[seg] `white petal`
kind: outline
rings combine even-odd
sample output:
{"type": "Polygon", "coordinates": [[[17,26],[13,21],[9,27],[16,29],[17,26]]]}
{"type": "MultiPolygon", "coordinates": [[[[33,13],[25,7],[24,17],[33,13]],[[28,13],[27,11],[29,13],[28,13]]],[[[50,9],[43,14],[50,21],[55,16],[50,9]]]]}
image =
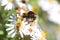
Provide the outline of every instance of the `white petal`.
{"type": "Polygon", "coordinates": [[[9,26],[14,27],[14,25],[12,24],[6,24],[6,26],[9,26]]]}
{"type": "Polygon", "coordinates": [[[23,39],[23,34],[20,30],[20,35],[23,39]]]}
{"type": "Polygon", "coordinates": [[[11,28],[7,28],[6,31],[8,31],[14,29],[14,27],[9,27],[11,28]]]}
{"type": "Polygon", "coordinates": [[[10,18],[13,18],[13,16],[10,16],[10,18]]]}
{"type": "Polygon", "coordinates": [[[16,34],[16,32],[14,32],[11,37],[13,38],[16,34]]]}
{"type": "Polygon", "coordinates": [[[10,10],[15,7],[14,6],[12,3],[8,3],[5,7],[5,10],[10,10]]]}
{"type": "Polygon", "coordinates": [[[7,20],[10,21],[14,21],[11,19],[7,20]]]}
{"type": "Polygon", "coordinates": [[[22,30],[23,34],[25,35],[29,35],[29,31],[27,29],[23,29],[25,30],[22,30]]]}
{"type": "Polygon", "coordinates": [[[32,6],[29,4],[26,5],[26,6],[28,10],[28,11],[32,11],[32,6]]]}
{"type": "Polygon", "coordinates": [[[9,36],[11,34],[16,30],[14,29],[9,32],[8,33],[9,36]]]}
{"type": "Polygon", "coordinates": [[[2,0],[1,2],[1,6],[3,6],[7,4],[8,2],[8,0],[2,0]]]}

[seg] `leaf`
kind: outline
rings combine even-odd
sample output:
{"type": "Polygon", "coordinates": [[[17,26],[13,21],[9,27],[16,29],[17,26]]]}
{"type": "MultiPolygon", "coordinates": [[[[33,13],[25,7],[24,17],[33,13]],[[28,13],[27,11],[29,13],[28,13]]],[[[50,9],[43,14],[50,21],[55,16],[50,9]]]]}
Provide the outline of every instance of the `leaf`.
{"type": "Polygon", "coordinates": [[[0,30],[0,35],[3,35],[4,33],[4,32],[0,30]]]}

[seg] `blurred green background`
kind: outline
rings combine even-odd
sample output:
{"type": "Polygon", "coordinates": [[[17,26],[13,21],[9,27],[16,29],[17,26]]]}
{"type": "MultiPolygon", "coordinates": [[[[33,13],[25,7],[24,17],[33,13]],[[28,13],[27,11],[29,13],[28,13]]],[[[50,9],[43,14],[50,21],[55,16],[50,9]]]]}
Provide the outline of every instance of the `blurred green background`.
{"type": "MultiPolygon", "coordinates": [[[[59,27],[60,29],[60,26],[54,23],[47,20],[47,18],[48,14],[42,10],[40,6],[38,4],[37,0],[29,0],[30,5],[32,5],[36,14],[38,15],[38,24],[39,24],[41,29],[47,32],[47,40],[57,40],[57,34],[60,33],[59,31],[60,31],[59,27]]],[[[5,8],[0,6],[0,40],[19,40],[18,36],[19,37],[17,34],[14,38],[11,38],[7,35],[6,28],[5,24],[9,21],[6,20],[8,20],[10,15],[13,13],[15,13],[15,10],[6,11],[3,9],[5,8]]],[[[60,4],[60,0],[56,0],[59,2],[60,4]]],[[[30,38],[28,38],[24,40],[26,40],[30,38]]],[[[23,40],[25,39],[21,39],[23,40]]],[[[2,0],[0,0],[0,1],[1,1],[2,0]]]]}

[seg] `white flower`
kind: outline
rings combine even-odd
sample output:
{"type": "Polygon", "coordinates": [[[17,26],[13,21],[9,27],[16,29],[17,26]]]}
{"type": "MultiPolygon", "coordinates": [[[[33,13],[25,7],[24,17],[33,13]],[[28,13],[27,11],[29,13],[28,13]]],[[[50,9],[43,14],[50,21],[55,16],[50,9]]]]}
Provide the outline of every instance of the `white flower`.
{"type": "Polygon", "coordinates": [[[37,25],[33,25],[35,26],[32,26],[33,31],[30,33],[30,35],[32,38],[30,39],[34,40],[38,40],[40,38],[44,38],[44,40],[45,40],[45,39],[42,34],[42,30],[38,28],[37,29],[37,25]]]}
{"type": "Polygon", "coordinates": [[[29,24],[25,26],[24,26],[21,31],[21,33],[25,35],[26,37],[26,35],[30,35],[32,37],[29,39],[34,40],[38,40],[40,38],[44,38],[44,40],[46,39],[42,36],[42,30],[38,28],[37,29],[37,25],[31,26],[29,24]]]}
{"type": "Polygon", "coordinates": [[[9,27],[5,30],[8,31],[8,35],[11,35],[12,39],[16,34],[18,30],[18,32],[20,33],[21,37],[22,38],[27,35],[30,35],[31,36],[31,40],[37,40],[42,37],[43,39],[44,37],[44,40],[45,40],[44,36],[43,38],[42,31],[37,24],[36,24],[32,26],[30,24],[29,25],[27,21],[22,21],[21,25],[22,24],[21,28],[20,26],[19,29],[17,30],[16,23],[17,23],[16,18],[16,17],[13,13],[12,16],[10,16],[11,19],[7,21],[9,21],[12,23],[8,24],[5,25],[9,27]]]}
{"type": "MultiPolygon", "coordinates": [[[[5,30],[8,31],[8,36],[9,34],[12,38],[16,35],[17,31],[20,33],[21,38],[25,37],[23,35],[24,31],[26,34],[26,30],[25,29],[27,28],[23,27],[26,26],[24,25],[28,23],[22,22],[23,25],[21,28],[19,27],[18,31],[16,25],[17,24],[16,17],[13,13],[11,17],[10,15],[10,19],[8,21],[12,22],[9,24],[7,24],[5,25],[9,27],[5,30]]],[[[28,34],[28,33],[27,32],[27,34],[28,34]]]]}
{"type": "Polygon", "coordinates": [[[60,16],[60,11],[59,13],[60,9],[60,4],[56,1],[58,0],[39,0],[39,5],[41,6],[42,10],[47,12],[48,14],[48,20],[49,20],[60,25],[60,18],[59,20],[60,16]]]}
{"type": "MultiPolygon", "coordinates": [[[[19,32],[22,38],[25,36],[23,35],[27,36],[25,35],[30,35],[32,37],[29,39],[33,40],[37,40],[42,37],[43,38],[44,38],[44,40],[46,39],[44,37],[42,35],[42,30],[37,27],[37,25],[31,26],[29,26],[31,25],[24,22],[21,24],[23,24],[22,28],[19,29],[19,32]],[[27,25],[26,26],[26,24],[27,24],[27,25]]],[[[6,26],[10,27],[5,30],[10,32],[7,33],[9,34],[7,35],[11,35],[12,39],[16,34],[17,32],[16,25],[13,23],[9,24],[6,24],[6,26]]],[[[12,16],[9,17],[14,18],[12,16]]]]}
{"type": "Polygon", "coordinates": [[[48,12],[49,16],[48,17],[49,20],[55,23],[60,25],[60,5],[58,4],[54,4],[50,10],[48,12]]]}
{"type": "Polygon", "coordinates": [[[2,0],[1,2],[1,6],[5,6],[5,10],[12,10],[10,9],[14,8],[13,0],[2,0]]]}
{"type": "Polygon", "coordinates": [[[38,0],[38,4],[41,6],[42,10],[47,11],[51,8],[52,4],[55,3],[56,0],[38,0]]]}

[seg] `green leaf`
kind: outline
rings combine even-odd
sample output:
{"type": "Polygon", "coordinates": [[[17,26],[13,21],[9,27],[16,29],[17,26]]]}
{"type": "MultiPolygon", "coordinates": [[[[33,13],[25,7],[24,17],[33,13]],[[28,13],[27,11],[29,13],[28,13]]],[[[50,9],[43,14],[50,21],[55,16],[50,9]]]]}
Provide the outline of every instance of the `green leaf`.
{"type": "Polygon", "coordinates": [[[3,35],[5,33],[2,31],[0,31],[0,35],[3,35]]]}

